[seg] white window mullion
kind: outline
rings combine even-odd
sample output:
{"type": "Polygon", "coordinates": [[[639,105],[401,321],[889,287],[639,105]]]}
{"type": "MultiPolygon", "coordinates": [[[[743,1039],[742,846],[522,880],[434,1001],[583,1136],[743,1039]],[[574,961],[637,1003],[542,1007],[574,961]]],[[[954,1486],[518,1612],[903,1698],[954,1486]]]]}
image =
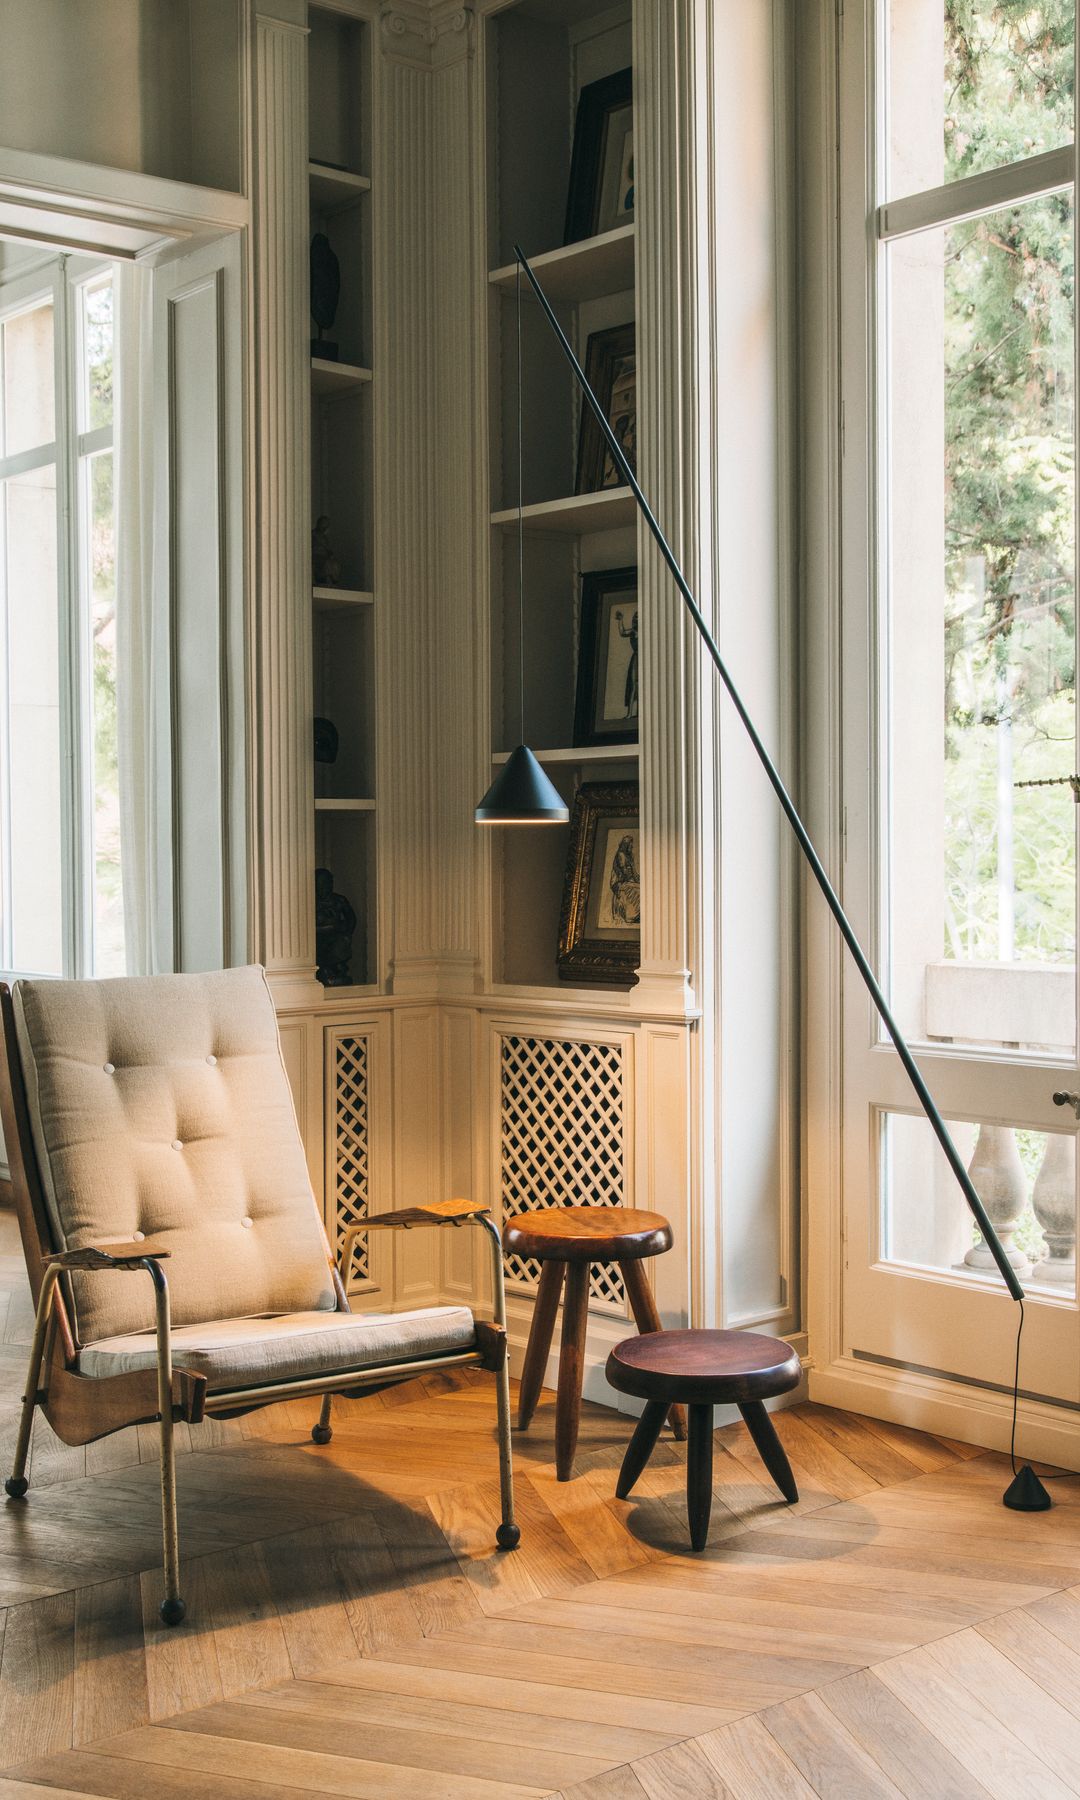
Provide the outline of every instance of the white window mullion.
{"type": "Polygon", "coordinates": [[[87,743],[87,649],[80,597],[81,534],[76,433],[77,409],[77,352],[72,290],[67,278],[66,259],[61,259],[56,286],[56,387],[57,441],[61,448],[57,466],[58,591],[61,700],[60,715],[62,766],[62,840],[66,850],[63,874],[64,936],[64,970],[69,977],[92,974],[91,917],[87,903],[91,820],[86,803],[87,743]]]}
{"type": "Polygon", "coordinates": [[[1004,167],[979,173],[885,203],[877,209],[877,235],[883,242],[935,227],[959,223],[1073,186],[1076,159],[1071,145],[1025,159],[1004,167]]]}

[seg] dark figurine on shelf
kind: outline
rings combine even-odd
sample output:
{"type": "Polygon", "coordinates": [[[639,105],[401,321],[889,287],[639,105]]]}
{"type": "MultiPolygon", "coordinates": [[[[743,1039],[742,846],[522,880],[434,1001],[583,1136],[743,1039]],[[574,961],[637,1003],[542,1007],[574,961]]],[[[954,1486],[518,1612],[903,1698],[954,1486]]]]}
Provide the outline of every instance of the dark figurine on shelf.
{"type": "Polygon", "coordinates": [[[312,533],[312,577],[314,587],[333,587],[341,584],[341,565],[329,542],[329,518],[323,514],[317,518],[312,533]]]}
{"type": "Polygon", "coordinates": [[[334,892],[334,878],[331,870],[320,868],[315,870],[317,980],[327,987],[348,986],[351,980],[350,968],[353,936],[356,929],[357,919],[353,907],[345,896],[334,892]]]}
{"type": "Polygon", "coordinates": [[[319,231],[312,237],[310,249],[310,305],[311,315],[318,329],[318,336],[311,341],[311,355],[322,360],[338,361],[339,345],[325,338],[323,333],[333,326],[338,306],[340,291],[340,264],[327,236],[319,231]]]}
{"type": "Polygon", "coordinates": [[[317,716],[314,721],[314,759],[316,763],[332,764],[336,761],[339,745],[339,735],[336,727],[331,720],[317,716]]]}

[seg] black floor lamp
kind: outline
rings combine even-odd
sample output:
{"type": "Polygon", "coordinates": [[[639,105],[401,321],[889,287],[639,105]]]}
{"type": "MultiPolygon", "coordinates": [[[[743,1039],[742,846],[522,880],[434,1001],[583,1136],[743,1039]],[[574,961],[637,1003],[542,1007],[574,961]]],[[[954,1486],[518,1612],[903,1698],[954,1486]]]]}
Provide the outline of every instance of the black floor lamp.
{"type": "MultiPolygon", "coordinates": [[[[687,581],[643,493],[620,444],[577,359],[575,353],[520,245],[514,244],[515,255],[559,343],[622,479],[630,488],[760,762],[889,1036],[1011,1297],[1019,1304],[1022,1332],[1024,1291],[943,1119],[899,1027],[797,809],[776,768],[737,689],[687,581]]],[[[1051,1505],[1050,1496],[1030,1465],[1024,1464],[1005,1493],[1004,1503],[1016,1510],[1043,1510],[1051,1505]]],[[[1014,1416],[1018,1390],[1020,1337],[1018,1332],[1014,1416]]],[[[530,821],[520,812],[506,822],[525,823],[530,821]]]]}

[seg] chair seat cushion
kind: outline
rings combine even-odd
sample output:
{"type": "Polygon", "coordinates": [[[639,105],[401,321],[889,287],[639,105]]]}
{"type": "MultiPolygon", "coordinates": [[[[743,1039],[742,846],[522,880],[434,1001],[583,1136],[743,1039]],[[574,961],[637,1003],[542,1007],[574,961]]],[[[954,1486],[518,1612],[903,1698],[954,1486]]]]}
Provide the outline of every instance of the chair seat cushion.
{"type": "MultiPolygon", "coordinates": [[[[171,1334],[173,1365],[205,1377],[212,1392],[283,1382],[404,1361],[470,1348],[476,1343],[472,1311],[466,1306],[441,1306],[394,1313],[357,1314],[316,1311],[213,1322],[177,1327],[171,1334]]],[[[77,1361],[80,1374],[98,1378],[157,1368],[155,1333],[141,1332],[105,1339],[82,1347],[77,1361]]]]}

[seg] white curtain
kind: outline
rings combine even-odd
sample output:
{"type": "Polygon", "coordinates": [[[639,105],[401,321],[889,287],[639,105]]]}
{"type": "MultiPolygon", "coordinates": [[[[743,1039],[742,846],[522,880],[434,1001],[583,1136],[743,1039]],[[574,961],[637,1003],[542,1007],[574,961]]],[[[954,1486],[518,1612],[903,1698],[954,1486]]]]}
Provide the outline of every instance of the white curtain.
{"type": "Polygon", "coordinates": [[[154,803],[156,777],[151,704],[153,643],[152,570],[153,544],[151,270],[124,263],[117,270],[118,309],[116,339],[117,678],[118,746],[122,879],[127,973],[159,973],[154,948],[154,803]]]}

